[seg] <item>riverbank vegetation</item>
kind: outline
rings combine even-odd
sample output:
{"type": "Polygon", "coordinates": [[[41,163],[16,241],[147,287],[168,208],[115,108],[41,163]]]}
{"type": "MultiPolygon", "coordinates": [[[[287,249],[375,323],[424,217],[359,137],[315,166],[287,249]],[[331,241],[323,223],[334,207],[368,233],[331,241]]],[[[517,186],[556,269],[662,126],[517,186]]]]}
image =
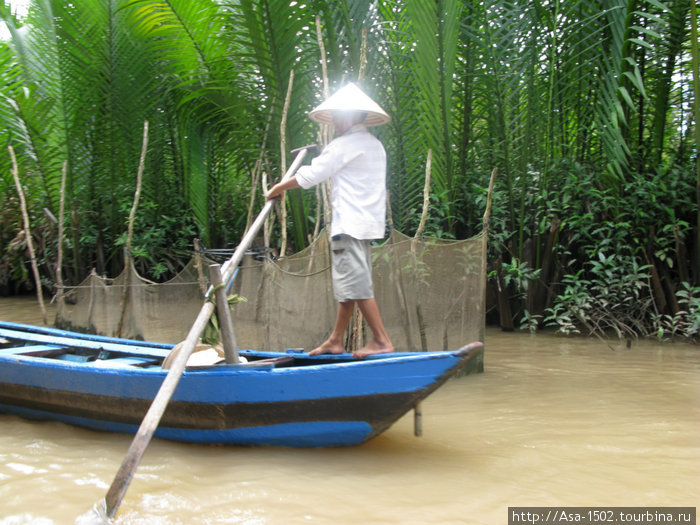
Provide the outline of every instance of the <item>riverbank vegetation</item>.
{"type": "MultiPolygon", "coordinates": [[[[391,124],[376,130],[388,150],[392,226],[411,236],[421,217],[426,157],[432,151],[430,213],[424,233],[445,238],[465,238],[481,231],[490,172],[498,168],[489,231],[489,320],[509,329],[555,326],[565,333],[613,333],[625,339],[643,336],[697,338],[700,327],[700,206],[697,2],[677,0],[472,1],[267,0],[84,0],[74,3],[33,0],[27,16],[17,17],[5,0],[0,9],[10,37],[0,45],[0,286],[5,294],[32,286],[18,194],[13,183],[8,145],[16,151],[44,288],[51,293],[56,285],[57,221],[65,228],[62,274],[67,283],[77,283],[91,271],[115,277],[122,269],[145,121],[149,123],[148,149],[130,253],[140,273],[155,281],[169,278],[189,257],[195,236],[209,247],[234,246],[262,201],[261,179],[276,180],[290,162],[289,149],[319,141],[317,127],[306,117],[309,110],[344,81],[356,81],[393,116],[391,124]],[[65,214],[60,216],[61,182],[65,165],[65,214]]],[[[320,193],[292,191],[286,201],[287,252],[302,249],[323,221],[320,193]]],[[[279,226],[272,231],[271,247],[279,251],[284,233],[279,226]]]]}

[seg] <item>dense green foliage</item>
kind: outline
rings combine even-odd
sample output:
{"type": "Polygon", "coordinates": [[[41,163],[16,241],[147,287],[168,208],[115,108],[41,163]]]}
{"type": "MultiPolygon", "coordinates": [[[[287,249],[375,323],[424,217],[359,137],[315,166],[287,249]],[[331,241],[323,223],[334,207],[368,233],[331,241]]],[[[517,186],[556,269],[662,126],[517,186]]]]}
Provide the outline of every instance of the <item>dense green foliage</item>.
{"type": "MultiPolygon", "coordinates": [[[[316,23],[320,27],[331,91],[347,80],[356,81],[393,116],[392,123],[377,130],[387,149],[393,226],[411,235],[419,223],[427,150],[433,151],[430,219],[425,234],[462,238],[480,231],[490,171],[498,167],[490,232],[491,281],[502,326],[555,324],[566,331],[614,330],[623,337],[674,332],[695,337],[698,331],[698,179],[698,100],[696,6],[684,0],[413,1],[325,0],[86,0],[70,3],[53,0],[33,0],[28,16],[18,20],[7,6],[0,4],[0,14],[11,32],[12,40],[0,43],[0,248],[0,285],[28,282],[21,214],[6,152],[10,144],[17,152],[36,243],[48,287],[55,277],[56,229],[45,210],[58,217],[62,165],[67,165],[64,276],[76,283],[92,269],[113,276],[123,267],[123,244],[136,181],[143,122],[149,120],[149,147],[132,252],[141,272],[152,278],[168,278],[186,258],[195,236],[212,248],[235,244],[244,231],[250,204],[259,209],[263,196],[252,175],[260,167],[272,181],[289,162],[289,149],[318,141],[318,128],[305,115],[323,98],[323,75],[316,23]],[[288,114],[283,109],[292,70],[294,75],[288,114]]],[[[302,248],[317,222],[315,193],[290,192],[288,222],[292,251],[302,248]]]]}

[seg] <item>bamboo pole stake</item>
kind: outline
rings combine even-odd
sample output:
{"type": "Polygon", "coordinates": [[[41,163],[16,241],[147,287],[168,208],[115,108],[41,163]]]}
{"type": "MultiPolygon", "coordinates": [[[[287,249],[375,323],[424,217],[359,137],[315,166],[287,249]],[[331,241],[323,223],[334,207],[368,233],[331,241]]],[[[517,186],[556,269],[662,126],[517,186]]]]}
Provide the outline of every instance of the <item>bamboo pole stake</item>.
{"type": "Polygon", "coordinates": [[[250,195],[247,213],[245,230],[247,230],[252,222],[253,218],[253,210],[255,202],[257,191],[257,187],[260,176],[262,169],[262,158],[258,158],[255,163],[251,173],[251,193],[250,195]]]}
{"type": "Polygon", "coordinates": [[[321,222],[320,217],[321,219],[322,190],[319,184],[315,188],[316,205],[315,210],[316,221],[315,222],[313,234],[311,239],[309,239],[309,245],[313,240],[317,239],[320,232],[321,222]]]}
{"type": "Polygon", "coordinates": [[[17,163],[14,150],[12,146],[8,146],[8,148],[12,163],[12,172],[14,180],[19,197],[23,219],[24,231],[30,256],[30,260],[34,277],[38,300],[44,324],[47,325],[47,315],[43,299],[41,283],[39,272],[36,260],[36,256],[31,236],[29,217],[23,190],[20,183],[17,163]]]}
{"type": "MultiPolygon", "coordinates": [[[[427,220],[430,201],[431,168],[432,164],[432,149],[429,148],[426,161],[425,178],[422,213],[419,225],[411,242],[411,258],[414,274],[416,281],[416,292],[420,292],[418,291],[419,283],[417,259],[417,244],[423,233],[427,220]]],[[[416,311],[418,319],[422,350],[427,351],[427,340],[423,315],[421,305],[419,299],[421,295],[416,293],[416,311]]],[[[414,406],[414,434],[417,438],[422,436],[422,406],[420,402],[414,406]]]]}
{"type": "Polygon", "coordinates": [[[330,91],[328,78],[327,61],[325,46],[323,42],[321,25],[320,21],[320,17],[316,14],[315,21],[317,37],[317,40],[321,57],[322,78],[323,82],[323,94],[325,100],[330,95],[330,91]]]}
{"type": "MultiPolygon", "coordinates": [[[[432,149],[429,149],[427,155],[425,173],[425,180],[423,196],[424,197],[423,202],[422,213],[418,228],[417,229],[413,239],[414,244],[422,236],[427,220],[430,201],[431,168],[432,162],[432,149]]],[[[411,249],[414,249],[413,245],[411,249]]]]}
{"type": "Polygon", "coordinates": [[[128,255],[130,256],[131,247],[135,218],[135,214],[139,203],[142,184],[142,181],[148,144],[148,131],[149,125],[148,121],[144,121],[142,143],[142,147],[137,174],[137,179],[134,200],[129,216],[128,231],[126,246],[128,251],[128,255]]]}
{"type": "MultiPolygon", "coordinates": [[[[317,15],[315,19],[318,45],[321,57],[321,62],[323,86],[323,95],[325,101],[330,95],[330,88],[328,76],[326,49],[323,41],[320,17],[317,15]]],[[[329,225],[331,217],[330,181],[324,181],[321,185],[320,191],[322,198],[324,223],[329,225]]],[[[320,150],[322,151],[332,138],[330,126],[323,124],[320,126],[319,139],[320,150]]],[[[320,216],[317,219],[317,223],[321,223],[320,216]]]]}
{"type": "Polygon", "coordinates": [[[121,310],[119,322],[116,331],[115,336],[120,338],[124,323],[131,273],[132,262],[131,253],[131,245],[133,237],[133,229],[135,218],[135,214],[139,204],[145,160],[148,144],[148,121],[146,120],[143,127],[142,147],[137,174],[136,188],[133,202],[129,217],[127,238],[125,248],[125,270],[126,274],[124,287],[121,299],[121,310]]]}
{"type": "Polygon", "coordinates": [[[414,437],[420,437],[423,435],[422,420],[422,405],[419,401],[414,407],[414,437]]]}
{"type": "Polygon", "coordinates": [[[487,232],[489,228],[489,222],[492,204],[493,196],[493,191],[495,182],[495,178],[497,174],[498,168],[494,168],[491,173],[489,185],[487,195],[487,200],[485,212],[482,221],[482,229],[487,232]]]}
{"type": "Polygon", "coordinates": [[[198,281],[201,293],[204,295],[207,289],[207,283],[204,274],[203,267],[202,246],[201,241],[196,237],[193,242],[194,247],[195,267],[197,271],[198,281]]]}
{"type": "Polygon", "coordinates": [[[388,226],[390,231],[394,229],[393,214],[391,203],[391,196],[390,191],[387,191],[386,196],[386,213],[388,226]]]}
{"type": "Polygon", "coordinates": [[[361,51],[360,56],[360,68],[358,74],[358,82],[362,83],[364,79],[366,70],[367,58],[367,28],[363,26],[362,31],[361,51]]]}
{"type": "MultiPolygon", "coordinates": [[[[489,222],[490,218],[495,180],[499,168],[493,168],[491,173],[487,195],[487,201],[485,210],[482,221],[482,257],[481,280],[483,288],[482,293],[482,312],[485,307],[486,301],[487,264],[488,237],[489,229],[489,222]]],[[[480,330],[482,339],[485,332],[485,320],[482,315],[482,321],[480,330]]]]}
{"type": "MultiPolygon", "coordinates": [[[[265,248],[270,248],[271,226],[270,221],[266,219],[262,229],[263,231],[263,244],[265,248]]],[[[261,181],[262,191],[263,195],[266,195],[269,189],[267,178],[267,171],[262,171],[261,181]]]]}
{"type": "Polygon", "coordinates": [[[240,361],[227,297],[224,285],[222,281],[219,264],[211,264],[209,268],[210,281],[214,291],[222,343],[224,350],[226,364],[238,364],[240,361]]]}
{"type": "MultiPolygon", "coordinates": [[[[290,103],[294,79],[294,72],[293,68],[290,72],[288,85],[285,99],[280,127],[281,143],[281,169],[282,173],[286,173],[286,152],[287,144],[286,137],[287,119],[290,103]]],[[[286,199],[280,199],[280,217],[281,239],[280,256],[284,257],[286,253],[288,236],[286,224],[287,214],[286,199]]]]}
{"type": "Polygon", "coordinates": [[[421,296],[419,288],[421,279],[419,274],[421,270],[419,269],[418,264],[417,245],[423,234],[427,219],[430,201],[431,168],[432,164],[432,149],[429,148],[426,161],[425,182],[423,195],[424,197],[421,218],[419,225],[411,242],[411,259],[413,272],[416,285],[416,312],[418,319],[422,351],[428,351],[428,347],[422,308],[419,299],[421,296]]]}
{"type": "Polygon", "coordinates": [[[64,307],[64,291],[62,273],[63,245],[63,225],[65,205],[65,189],[67,174],[67,160],[63,162],[60,192],[58,228],[57,263],[56,273],[57,295],[59,312],[62,312],[64,307]]]}
{"type": "MultiPolygon", "coordinates": [[[[268,189],[267,178],[267,173],[264,167],[264,162],[266,153],[265,148],[269,131],[274,113],[274,109],[276,104],[276,95],[275,95],[270,106],[270,112],[268,116],[268,120],[266,124],[265,133],[262,143],[260,156],[256,165],[256,170],[254,170],[254,175],[252,183],[256,188],[258,179],[260,179],[263,196],[267,194],[268,189]]],[[[270,245],[270,240],[272,228],[271,220],[269,218],[265,220],[263,228],[263,246],[267,249],[270,245]]],[[[251,197],[248,213],[248,218],[246,224],[246,232],[250,228],[255,200],[254,199],[255,190],[253,190],[251,197]]],[[[284,154],[282,159],[285,159],[284,154]]]]}

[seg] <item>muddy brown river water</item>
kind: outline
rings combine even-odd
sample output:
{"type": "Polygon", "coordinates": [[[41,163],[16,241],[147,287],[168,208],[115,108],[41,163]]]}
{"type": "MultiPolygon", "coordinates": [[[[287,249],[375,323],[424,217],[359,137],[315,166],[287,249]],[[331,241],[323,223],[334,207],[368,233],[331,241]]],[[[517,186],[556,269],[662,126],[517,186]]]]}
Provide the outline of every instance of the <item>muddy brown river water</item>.
{"type": "MultiPolygon", "coordinates": [[[[629,350],[613,340],[611,348],[597,339],[565,338],[547,334],[507,334],[491,328],[486,334],[485,373],[453,379],[423,403],[423,438],[413,437],[413,418],[406,416],[383,435],[363,446],[339,449],[300,449],[224,447],[178,444],[156,439],[150,445],[113,523],[120,524],[481,524],[508,524],[508,506],[592,506],[697,507],[700,502],[700,346],[682,343],[635,342],[629,350]]],[[[33,524],[84,524],[97,522],[93,508],[105,495],[131,441],[131,436],[100,433],[48,422],[34,422],[0,414],[0,525],[33,524]]],[[[0,320],[42,324],[36,301],[30,298],[0,299],[0,320]]]]}

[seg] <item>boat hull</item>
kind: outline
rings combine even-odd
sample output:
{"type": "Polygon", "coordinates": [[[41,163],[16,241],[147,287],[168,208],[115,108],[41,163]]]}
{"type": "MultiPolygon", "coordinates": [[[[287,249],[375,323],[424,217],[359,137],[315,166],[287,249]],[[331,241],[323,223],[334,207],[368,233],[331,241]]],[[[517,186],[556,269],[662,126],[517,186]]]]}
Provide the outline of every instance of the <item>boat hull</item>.
{"type": "MultiPolygon", "coordinates": [[[[359,361],[347,354],[317,358],[291,351],[285,353],[242,351],[252,361],[247,365],[220,365],[186,369],[155,432],[156,437],[186,442],[307,447],[355,445],[371,439],[382,432],[463,367],[481,351],[481,343],[453,352],[408,353],[379,355],[359,361]],[[282,357],[293,358],[282,367],[267,364],[282,357]]],[[[9,348],[0,349],[0,411],[32,419],[53,420],[102,431],[135,433],[168,372],[158,365],[173,346],[80,334],[59,330],[0,322],[0,336],[8,341],[9,348]],[[122,361],[147,363],[152,362],[145,366],[122,366],[122,361]],[[71,351],[89,360],[76,362],[71,351]],[[92,358],[106,353],[114,357],[102,360],[92,358]]]]}

